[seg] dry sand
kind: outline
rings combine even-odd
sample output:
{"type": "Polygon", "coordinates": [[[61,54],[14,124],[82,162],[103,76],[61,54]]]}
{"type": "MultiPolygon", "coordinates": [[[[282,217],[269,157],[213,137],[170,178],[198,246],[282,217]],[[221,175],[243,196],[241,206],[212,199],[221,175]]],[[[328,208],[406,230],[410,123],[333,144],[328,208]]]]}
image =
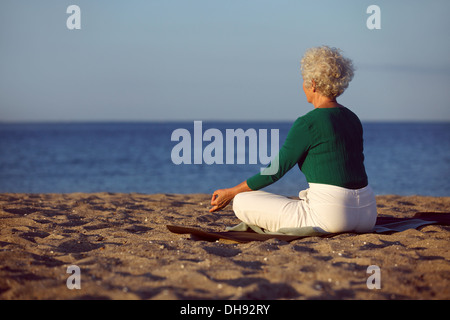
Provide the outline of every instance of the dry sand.
{"type": "MultiPolygon", "coordinates": [[[[93,194],[76,193],[72,194],[0,194],[0,299],[450,299],[450,227],[434,225],[392,234],[343,234],[330,238],[311,237],[287,243],[276,239],[242,244],[191,240],[190,235],[177,235],[167,231],[165,224],[197,226],[213,231],[224,231],[225,227],[239,223],[230,208],[215,214],[208,213],[210,196],[202,194],[181,195],[171,194],[157,194],[153,195],[97,193],[93,194]],[[366,282],[370,275],[366,269],[372,265],[379,266],[381,273],[381,289],[368,289],[366,282]],[[72,275],[66,271],[71,264],[80,267],[81,289],[68,289],[66,281],[72,275]]],[[[377,197],[379,215],[408,218],[418,211],[450,212],[450,197],[441,198],[416,196],[403,197],[391,195],[377,197]]]]}

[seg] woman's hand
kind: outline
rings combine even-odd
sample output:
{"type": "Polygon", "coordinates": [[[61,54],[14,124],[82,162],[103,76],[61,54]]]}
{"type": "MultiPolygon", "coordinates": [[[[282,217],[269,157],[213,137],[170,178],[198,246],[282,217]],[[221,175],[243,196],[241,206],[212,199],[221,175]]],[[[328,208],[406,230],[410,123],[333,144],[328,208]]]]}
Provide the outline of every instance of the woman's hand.
{"type": "Polygon", "coordinates": [[[213,207],[208,211],[213,212],[221,210],[227,206],[235,196],[235,194],[232,190],[234,189],[219,189],[214,192],[211,199],[211,204],[213,207]]]}
{"type": "Polygon", "coordinates": [[[221,210],[227,206],[233,199],[238,193],[247,191],[251,191],[251,190],[248,186],[246,180],[238,185],[232,188],[216,190],[213,194],[211,200],[211,204],[213,207],[208,211],[213,212],[221,210]]]}

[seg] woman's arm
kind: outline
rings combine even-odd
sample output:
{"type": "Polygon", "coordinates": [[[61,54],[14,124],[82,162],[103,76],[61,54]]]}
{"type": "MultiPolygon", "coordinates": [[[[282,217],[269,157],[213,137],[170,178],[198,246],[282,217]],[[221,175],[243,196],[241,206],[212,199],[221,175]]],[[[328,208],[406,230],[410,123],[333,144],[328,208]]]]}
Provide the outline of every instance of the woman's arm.
{"type": "Polygon", "coordinates": [[[277,161],[275,163],[271,163],[270,166],[274,165],[277,166],[274,174],[269,174],[262,172],[250,177],[247,181],[248,186],[253,190],[259,190],[277,181],[282,177],[293,167],[297,164],[301,165],[301,164],[306,156],[311,144],[311,138],[307,126],[302,119],[305,117],[299,117],[294,123],[289,132],[283,145],[276,156],[277,161]]]}
{"type": "Polygon", "coordinates": [[[273,183],[279,179],[304,157],[310,145],[309,131],[302,125],[301,118],[298,118],[294,123],[289,132],[285,142],[277,155],[278,161],[277,160],[278,169],[275,174],[266,175],[259,173],[236,186],[232,188],[215,190],[211,200],[212,209],[211,207],[210,212],[218,211],[226,207],[238,193],[248,191],[258,190],[273,183]]]}
{"type": "Polygon", "coordinates": [[[212,196],[211,201],[211,205],[213,206],[210,210],[210,212],[213,212],[221,210],[226,207],[237,194],[243,192],[249,191],[253,190],[249,188],[246,181],[243,181],[243,182],[239,184],[234,187],[226,189],[220,189],[215,191],[212,196]]]}

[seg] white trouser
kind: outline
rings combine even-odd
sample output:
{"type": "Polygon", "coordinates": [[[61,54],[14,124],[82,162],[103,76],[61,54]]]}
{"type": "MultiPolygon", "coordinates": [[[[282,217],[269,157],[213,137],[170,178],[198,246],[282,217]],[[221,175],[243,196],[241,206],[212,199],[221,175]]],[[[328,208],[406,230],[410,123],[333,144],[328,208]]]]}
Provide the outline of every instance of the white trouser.
{"type": "Polygon", "coordinates": [[[375,224],[377,213],[375,196],[370,186],[355,190],[324,184],[310,183],[309,188],[299,193],[299,200],[293,199],[263,191],[253,191],[241,193],[235,196],[233,203],[233,209],[237,217],[242,221],[250,225],[256,225],[267,230],[275,232],[282,228],[290,228],[311,226],[320,228],[324,231],[334,233],[351,231],[360,232],[367,232],[372,230],[375,224]]]}

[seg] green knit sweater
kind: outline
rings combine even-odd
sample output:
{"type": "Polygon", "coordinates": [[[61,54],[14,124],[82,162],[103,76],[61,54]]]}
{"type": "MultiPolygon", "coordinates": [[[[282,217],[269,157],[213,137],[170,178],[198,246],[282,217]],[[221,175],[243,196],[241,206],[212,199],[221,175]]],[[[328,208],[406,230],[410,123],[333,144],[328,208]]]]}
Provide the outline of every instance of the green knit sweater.
{"type": "Polygon", "coordinates": [[[252,190],[257,190],[276,182],[297,163],[309,183],[317,183],[333,185],[351,189],[357,189],[367,186],[368,180],[364,166],[363,143],[363,130],[359,118],[351,111],[343,106],[336,108],[317,108],[296,120],[291,128],[285,142],[278,153],[278,170],[276,174],[266,175],[259,173],[246,180],[248,185],[252,190]]]}

